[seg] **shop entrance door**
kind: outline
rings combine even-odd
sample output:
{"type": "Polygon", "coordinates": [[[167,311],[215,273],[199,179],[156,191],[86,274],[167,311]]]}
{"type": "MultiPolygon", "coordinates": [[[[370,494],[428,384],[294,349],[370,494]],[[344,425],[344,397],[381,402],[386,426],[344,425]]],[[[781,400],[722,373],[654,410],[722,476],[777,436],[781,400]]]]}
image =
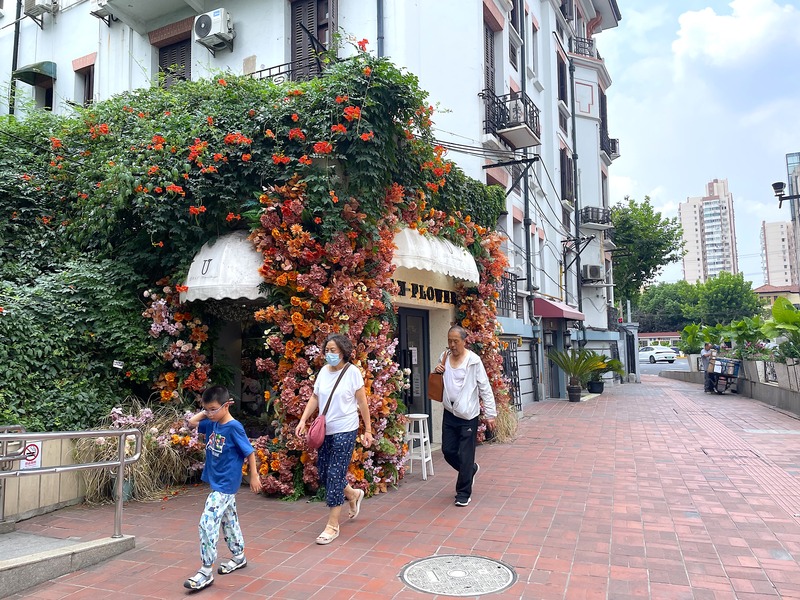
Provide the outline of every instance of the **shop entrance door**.
{"type": "MultiPolygon", "coordinates": [[[[402,369],[410,369],[409,389],[404,391],[403,400],[407,409],[407,413],[422,413],[431,415],[430,401],[427,395],[427,380],[430,362],[429,353],[429,315],[427,311],[415,309],[400,308],[398,312],[398,334],[399,342],[397,350],[399,364],[402,369]]],[[[429,416],[429,432],[432,421],[429,416]]]]}

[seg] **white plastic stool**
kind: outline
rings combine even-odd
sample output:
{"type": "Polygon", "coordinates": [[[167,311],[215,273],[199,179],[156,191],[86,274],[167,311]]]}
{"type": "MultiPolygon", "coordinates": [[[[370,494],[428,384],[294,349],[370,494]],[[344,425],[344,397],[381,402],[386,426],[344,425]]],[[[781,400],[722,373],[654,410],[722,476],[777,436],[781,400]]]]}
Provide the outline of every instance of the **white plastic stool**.
{"type": "Polygon", "coordinates": [[[413,460],[420,460],[422,465],[422,470],[423,480],[427,480],[427,476],[428,472],[427,463],[430,463],[430,474],[434,475],[430,437],[428,430],[428,419],[429,415],[425,414],[406,414],[408,420],[406,427],[406,440],[409,450],[409,473],[413,473],[413,460]],[[418,443],[415,449],[414,442],[418,443]]]}

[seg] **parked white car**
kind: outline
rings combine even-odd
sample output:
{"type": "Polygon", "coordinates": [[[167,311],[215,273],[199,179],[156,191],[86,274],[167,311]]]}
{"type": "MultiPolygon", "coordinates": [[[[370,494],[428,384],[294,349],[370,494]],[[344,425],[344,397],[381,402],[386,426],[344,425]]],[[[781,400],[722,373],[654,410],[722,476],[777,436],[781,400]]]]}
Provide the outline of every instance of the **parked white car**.
{"type": "Polygon", "coordinates": [[[672,348],[659,346],[646,346],[639,349],[639,361],[648,361],[651,363],[655,363],[659,361],[665,361],[672,364],[676,359],[676,353],[672,348]]]}

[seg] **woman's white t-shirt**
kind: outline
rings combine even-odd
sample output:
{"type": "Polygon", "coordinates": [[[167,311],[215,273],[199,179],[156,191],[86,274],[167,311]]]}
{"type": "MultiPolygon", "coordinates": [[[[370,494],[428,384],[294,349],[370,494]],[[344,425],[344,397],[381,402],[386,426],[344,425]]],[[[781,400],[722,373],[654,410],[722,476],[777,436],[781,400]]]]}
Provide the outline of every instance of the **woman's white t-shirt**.
{"type": "Polygon", "coordinates": [[[319,413],[323,412],[325,405],[338,377],[342,375],[342,379],[337,386],[326,415],[326,435],[357,430],[359,421],[357,401],[354,394],[364,386],[363,377],[359,369],[351,363],[343,375],[340,371],[332,371],[328,365],[324,366],[317,375],[314,387],[314,392],[318,399],[319,413]]]}

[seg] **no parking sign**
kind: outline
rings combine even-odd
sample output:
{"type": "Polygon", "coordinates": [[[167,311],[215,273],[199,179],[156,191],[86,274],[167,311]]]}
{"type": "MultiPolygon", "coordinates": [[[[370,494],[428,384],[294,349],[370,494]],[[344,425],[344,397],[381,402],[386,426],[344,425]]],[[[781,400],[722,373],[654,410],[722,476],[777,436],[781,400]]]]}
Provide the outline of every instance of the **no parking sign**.
{"type": "Polygon", "coordinates": [[[23,458],[20,464],[20,468],[21,470],[41,468],[41,451],[42,441],[33,441],[26,444],[23,458]]]}

